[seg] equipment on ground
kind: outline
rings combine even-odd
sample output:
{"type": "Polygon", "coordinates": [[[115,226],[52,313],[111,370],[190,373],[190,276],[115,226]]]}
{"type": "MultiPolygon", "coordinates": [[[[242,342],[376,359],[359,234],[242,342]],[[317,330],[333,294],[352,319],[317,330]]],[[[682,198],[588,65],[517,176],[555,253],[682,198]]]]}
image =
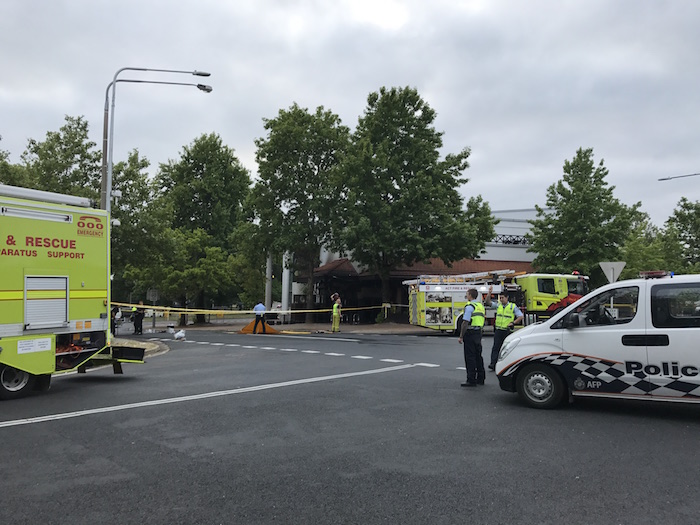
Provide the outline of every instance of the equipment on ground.
{"type": "Polygon", "coordinates": [[[20,397],[33,390],[48,390],[53,373],[77,370],[84,373],[89,366],[112,365],[115,373],[122,374],[121,363],[143,363],[144,349],[112,346],[110,339],[110,226],[108,212],[91,208],[91,201],[82,198],[0,184],[0,339],[0,400],[20,397]]]}

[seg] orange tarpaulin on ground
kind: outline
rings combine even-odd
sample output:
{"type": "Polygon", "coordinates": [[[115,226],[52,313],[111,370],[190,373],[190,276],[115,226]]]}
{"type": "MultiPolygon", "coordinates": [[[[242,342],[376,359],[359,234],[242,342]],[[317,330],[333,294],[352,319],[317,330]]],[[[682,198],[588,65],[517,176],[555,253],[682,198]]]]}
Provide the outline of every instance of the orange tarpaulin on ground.
{"type": "MultiPolygon", "coordinates": [[[[252,321],[237,333],[248,334],[252,334],[255,322],[256,321],[252,321]]],[[[270,326],[270,325],[265,322],[265,328],[266,334],[278,334],[281,333],[270,326]]],[[[257,334],[262,334],[262,325],[260,322],[257,329],[257,334]]]]}

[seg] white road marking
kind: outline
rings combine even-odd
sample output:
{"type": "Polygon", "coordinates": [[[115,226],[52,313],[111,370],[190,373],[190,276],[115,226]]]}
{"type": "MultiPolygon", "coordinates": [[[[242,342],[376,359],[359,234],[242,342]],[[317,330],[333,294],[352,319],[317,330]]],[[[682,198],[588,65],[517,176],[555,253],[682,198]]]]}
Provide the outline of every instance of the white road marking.
{"type": "Polygon", "coordinates": [[[261,347],[262,350],[276,350],[276,348],[274,347],[261,347]]]}
{"type": "Polygon", "coordinates": [[[439,364],[429,363],[415,363],[415,366],[427,367],[430,368],[438,367],[440,366],[439,364]]]}
{"type": "Polygon", "coordinates": [[[206,345],[210,344],[209,342],[205,341],[199,341],[201,342],[196,342],[196,344],[202,345],[206,345]]]}
{"type": "MultiPolygon", "coordinates": [[[[360,342],[360,339],[349,338],[333,337],[329,337],[305,335],[301,335],[290,333],[287,334],[281,333],[279,334],[266,334],[266,338],[272,338],[301,339],[307,339],[319,341],[320,340],[342,341],[347,342],[360,342]]],[[[232,334],[237,334],[237,332],[226,332],[232,334]]],[[[357,335],[363,335],[362,333],[357,335]]]]}
{"type": "Polygon", "coordinates": [[[404,362],[403,360],[393,359],[382,359],[379,361],[390,363],[400,363],[404,362]]]}
{"type": "Polygon", "coordinates": [[[365,360],[372,359],[374,358],[370,356],[356,355],[355,356],[351,356],[351,358],[356,359],[360,359],[365,360]]]}
{"type": "Polygon", "coordinates": [[[279,350],[285,352],[295,352],[299,351],[297,349],[287,348],[283,348],[279,350]]]}
{"type": "Polygon", "coordinates": [[[237,344],[227,344],[224,346],[231,347],[238,347],[241,345],[237,344]]]}
{"type": "Polygon", "coordinates": [[[221,343],[215,342],[210,344],[213,346],[223,346],[224,344],[225,343],[221,343]]]}
{"type": "Polygon", "coordinates": [[[29,418],[0,422],[0,428],[47,422],[104,413],[176,403],[238,394],[291,386],[314,383],[359,376],[377,374],[402,370],[414,367],[413,363],[395,366],[364,371],[309,378],[228,390],[211,392],[186,396],[105,407],[72,412],[54,414],[29,418]]]}
{"type": "Polygon", "coordinates": [[[314,354],[319,354],[320,352],[321,351],[309,350],[302,350],[301,353],[314,354]]]}
{"type": "Polygon", "coordinates": [[[258,348],[257,346],[253,346],[247,345],[249,346],[242,346],[242,348],[249,349],[254,349],[258,348]]]}
{"type": "Polygon", "coordinates": [[[345,356],[345,354],[340,353],[335,353],[329,352],[324,354],[324,355],[331,356],[345,356]]]}
{"type": "Polygon", "coordinates": [[[457,370],[466,370],[466,367],[456,367],[457,370]]]}

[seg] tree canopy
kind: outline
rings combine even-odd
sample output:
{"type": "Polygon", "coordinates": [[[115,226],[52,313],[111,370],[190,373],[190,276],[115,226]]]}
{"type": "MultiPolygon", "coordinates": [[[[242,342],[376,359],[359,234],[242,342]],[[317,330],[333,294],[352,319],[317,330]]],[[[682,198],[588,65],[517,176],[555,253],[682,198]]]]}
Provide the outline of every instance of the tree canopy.
{"type": "Polygon", "coordinates": [[[253,189],[252,204],[261,235],[270,251],[294,253],[297,263],[308,278],[306,294],[307,308],[313,309],[313,269],[318,266],[321,249],[332,241],[332,226],[338,198],[337,183],[332,174],[345,154],[349,143],[349,129],[343,126],[339,117],[321,106],[313,114],[294,103],[288,110],[281,110],[276,118],[263,120],[268,136],[256,140],[259,179],[253,189]]]}
{"type": "Polygon", "coordinates": [[[191,145],[183,147],[181,157],[177,162],[173,161],[161,165],[156,184],[157,197],[160,203],[170,207],[172,215],[172,227],[190,230],[201,229],[214,238],[217,245],[227,250],[231,249],[231,234],[243,217],[243,204],[249,191],[251,181],[248,170],[242,165],[232,149],[224,145],[220,137],[214,133],[196,138],[191,145]]]}
{"type": "Polygon", "coordinates": [[[642,203],[627,206],[614,197],[614,186],[609,186],[606,179],[609,173],[602,160],[595,167],[592,149],[579,149],[573,159],[564,163],[562,179],[547,188],[546,208],[537,207],[537,219],[531,221],[532,229],[527,236],[530,243],[529,251],[538,253],[532,264],[540,271],[559,273],[571,273],[574,269],[590,276],[593,285],[601,284],[606,281],[598,262],[619,260],[621,247],[625,242],[633,225],[640,217],[638,209],[642,203]]]}
{"type": "Polygon", "coordinates": [[[469,147],[440,159],[443,135],[434,128],[436,113],[420,96],[414,88],[381,89],[369,95],[366,108],[352,137],[352,146],[343,167],[343,197],[340,218],[342,246],[351,251],[353,259],[379,275],[383,283],[382,300],[389,301],[388,275],[395,268],[436,257],[448,263],[467,257],[476,257],[495,234],[494,224],[488,204],[479,197],[471,197],[465,208],[457,187],[468,181],[461,174],[468,167],[469,147]]]}
{"type": "Polygon", "coordinates": [[[685,197],[682,197],[673,213],[666,223],[667,229],[673,231],[676,235],[681,247],[681,256],[684,260],[684,268],[677,269],[677,271],[700,271],[700,201],[692,202],[685,197]]]}
{"type": "Polygon", "coordinates": [[[88,139],[88,122],[82,117],[65,116],[65,123],[58,132],[48,132],[44,141],[30,139],[26,150],[21,157],[26,167],[24,185],[28,187],[48,191],[98,199],[101,177],[101,152],[96,149],[96,144],[88,139]]]}

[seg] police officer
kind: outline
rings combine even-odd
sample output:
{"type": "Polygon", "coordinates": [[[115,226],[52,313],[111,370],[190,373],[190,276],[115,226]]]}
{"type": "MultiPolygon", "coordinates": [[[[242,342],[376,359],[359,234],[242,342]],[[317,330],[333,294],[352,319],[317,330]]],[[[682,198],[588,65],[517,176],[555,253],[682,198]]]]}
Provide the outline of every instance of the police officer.
{"type": "Polygon", "coordinates": [[[266,335],[266,327],[265,316],[266,308],[262,301],[254,306],[253,310],[255,314],[255,321],[253,329],[253,334],[257,334],[257,328],[259,323],[262,323],[262,333],[266,335]]]}
{"type": "MultiPolygon", "coordinates": [[[[510,302],[506,292],[501,292],[498,303],[494,302],[490,302],[490,306],[497,308],[494,330],[494,340],[491,355],[490,363],[487,367],[494,372],[500,350],[505,339],[513,330],[514,326],[523,320],[523,315],[520,309],[514,303],[510,302]]],[[[489,289],[489,301],[493,289],[492,285],[489,289]]]]}
{"type": "Polygon", "coordinates": [[[132,319],[134,326],[134,334],[142,334],[143,326],[143,320],[145,316],[145,310],[143,306],[143,301],[139,301],[139,305],[137,308],[136,306],[132,307],[132,319]]]}
{"type": "Polygon", "coordinates": [[[460,336],[458,340],[461,345],[463,342],[465,364],[467,376],[466,382],[461,384],[462,387],[473,387],[484,384],[485,374],[482,352],[482,331],[485,321],[485,308],[480,302],[476,301],[478,294],[476,289],[472,288],[467,291],[467,297],[468,301],[464,310],[463,321],[461,327],[460,336]]]}

